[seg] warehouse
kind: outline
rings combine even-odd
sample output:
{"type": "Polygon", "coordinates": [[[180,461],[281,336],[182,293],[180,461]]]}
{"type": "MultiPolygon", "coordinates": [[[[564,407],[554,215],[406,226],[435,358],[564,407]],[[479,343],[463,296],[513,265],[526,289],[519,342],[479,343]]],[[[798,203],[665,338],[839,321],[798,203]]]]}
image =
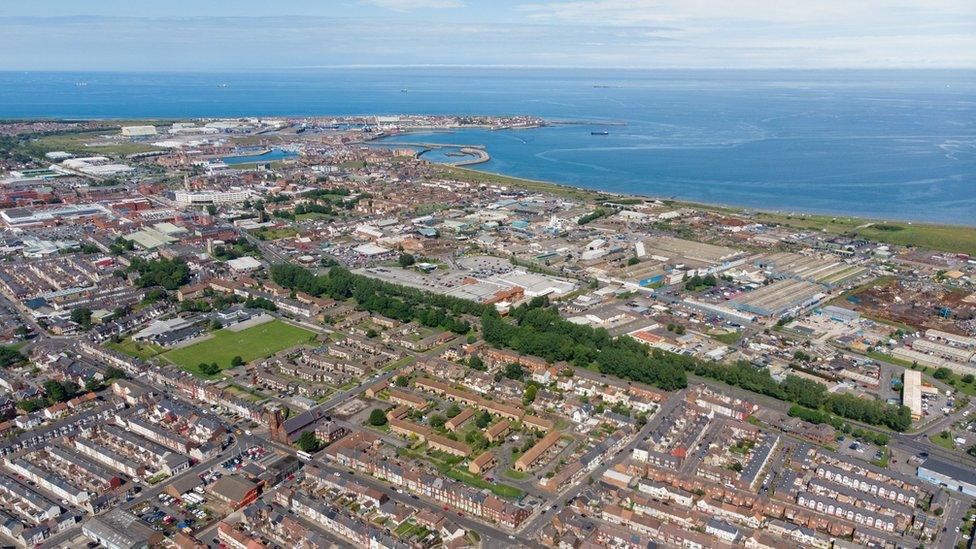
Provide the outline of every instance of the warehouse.
{"type": "Polygon", "coordinates": [[[864,268],[846,263],[839,257],[832,255],[804,255],[786,252],[763,255],[755,259],[755,265],[764,269],[774,278],[795,278],[834,286],[867,272],[864,268]]]}
{"type": "Polygon", "coordinates": [[[952,491],[960,492],[972,497],[976,497],[976,475],[971,468],[965,468],[949,463],[933,459],[929,459],[917,468],[917,474],[919,478],[938,486],[943,486],[952,491]]]}
{"type": "Polygon", "coordinates": [[[698,268],[727,264],[731,259],[739,255],[740,251],[731,248],[665,236],[654,236],[642,242],[645,254],[659,261],[675,264],[690,264],[691,267],[698,268]]]}
{"type": "Polygon", "coordinates": [[[951,360],[963,363],[970,362],[975,354],[972,350],[953,347],[924,339],[917,339],[911,343],[912,348],[918,351],[927,353],[951,360]]]}
{"type": "Polygon", "coordinates": [[[730,302],[731,306],[738,310],[751,312],[762,316],[773,317],[779,317],[794,309],[813,304],[825,296],[824,287],[807,281],[790,279],[777,282],[745,294],[730,302]]]}
{"type": "Polygon", "coordinates": [[[921,378],[921,372],[907,369],[904,371],[903,382],[902,404],[907,407],[911,412],[913,419],[918,419],[922,417],[921,378]]]}
{"type": "Polygon", "coordinates": [[[955,362],[931,355],[906,347],[897,347],[891,350],[891,355],[896,358],[910,362],[921,366],[935,368],[947,368],[961,375],[972,374],[976,375],[976,368],[972,365],[955,362]]]}

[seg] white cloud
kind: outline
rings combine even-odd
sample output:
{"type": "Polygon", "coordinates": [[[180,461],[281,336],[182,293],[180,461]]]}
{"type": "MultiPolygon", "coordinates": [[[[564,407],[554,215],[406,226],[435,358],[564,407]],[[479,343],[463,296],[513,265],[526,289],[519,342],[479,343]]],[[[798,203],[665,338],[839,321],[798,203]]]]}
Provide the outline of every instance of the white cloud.
{"type": "Polygon", "coordinates": [[[363,0],[364,3],[369,4],[396,11],[406,11],[414,9],[444,9],[461,8],[467,5],[460,0],[363,0]]]}
{"type": "Polygon", "coordinates": [[[518,6],[518,10],[535,19],[559,22],[622,25],[671,24],[677,22],[720,20],[731,22],[756,22],[801,24],[862,22],[866,24],[895,19],[911,25],[913,18],[944,17],[976,17],[976,2],[968,0],[815,0],[571,0],[567,1],[527,2],[518,6]]]}

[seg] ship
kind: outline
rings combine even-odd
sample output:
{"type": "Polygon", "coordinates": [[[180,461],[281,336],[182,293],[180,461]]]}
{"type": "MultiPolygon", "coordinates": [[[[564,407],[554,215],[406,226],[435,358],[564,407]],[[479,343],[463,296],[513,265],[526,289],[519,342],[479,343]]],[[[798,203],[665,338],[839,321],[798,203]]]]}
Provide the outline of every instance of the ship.
{"type": "Polygon", "coordinates": [[[609,132],[605,130],[602,130],[598,131],[590,131],[591,135],[598,136],[605,136],[609,135],[609,132]]]}

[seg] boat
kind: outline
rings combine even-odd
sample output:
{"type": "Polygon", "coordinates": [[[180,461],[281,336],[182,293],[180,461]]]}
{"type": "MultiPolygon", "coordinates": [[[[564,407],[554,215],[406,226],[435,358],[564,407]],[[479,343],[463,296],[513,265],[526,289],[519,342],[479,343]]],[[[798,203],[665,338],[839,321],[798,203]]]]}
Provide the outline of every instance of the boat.
{"type": "Polygon", "coordinates": [[[402,93],[406,93],[409,91],[405,88],[404,88],[399,91],[402,93]]]}
{"type": "Polygon", "coordinates": [[[225,83],[221,83],[216,86],[219,88],[228,88],[229,86],[229,84],[225,83]]]}
{"type": "Polygon", "coordinates": [[[602,130],[598,131],[591,131],[591,135],[598,136],[605,136],[609,135],[609,132],[605,130],[602,130]]]}
{"type": "Polygon", "coordinates": [[[83,81],[80,81],[75,83],[75,86],[80,87],[84,87],[88,85],[88,83],[83,81]]]}

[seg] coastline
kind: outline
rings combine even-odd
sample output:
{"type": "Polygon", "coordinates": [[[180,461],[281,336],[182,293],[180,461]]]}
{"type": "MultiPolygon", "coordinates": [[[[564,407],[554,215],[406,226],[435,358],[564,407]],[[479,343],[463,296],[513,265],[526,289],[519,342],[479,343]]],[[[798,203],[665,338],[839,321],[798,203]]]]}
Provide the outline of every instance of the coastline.
{"type": "Polygon", "coordinates": [[[648,200],[657,200],[672,206],[693,208],[720,213],[748,216],[760,222],[788,226],[803,230],[815,230],[838,235],[848,234],[892,245],[910,246],[952,253],[963,253],[976,258],[976,226],[907,221],[903,220],[824,214],[809,212],[769,210],[716,203],[704,203],[637,194],[602,191],[561,183],[521,178],[460,166],[436,163],[447,171],[462,175],[468,181],[478,183],[490,183],[520,188],[525,190],[551,193],[590,202],[606,201],[610,198],[648,200]]]}

